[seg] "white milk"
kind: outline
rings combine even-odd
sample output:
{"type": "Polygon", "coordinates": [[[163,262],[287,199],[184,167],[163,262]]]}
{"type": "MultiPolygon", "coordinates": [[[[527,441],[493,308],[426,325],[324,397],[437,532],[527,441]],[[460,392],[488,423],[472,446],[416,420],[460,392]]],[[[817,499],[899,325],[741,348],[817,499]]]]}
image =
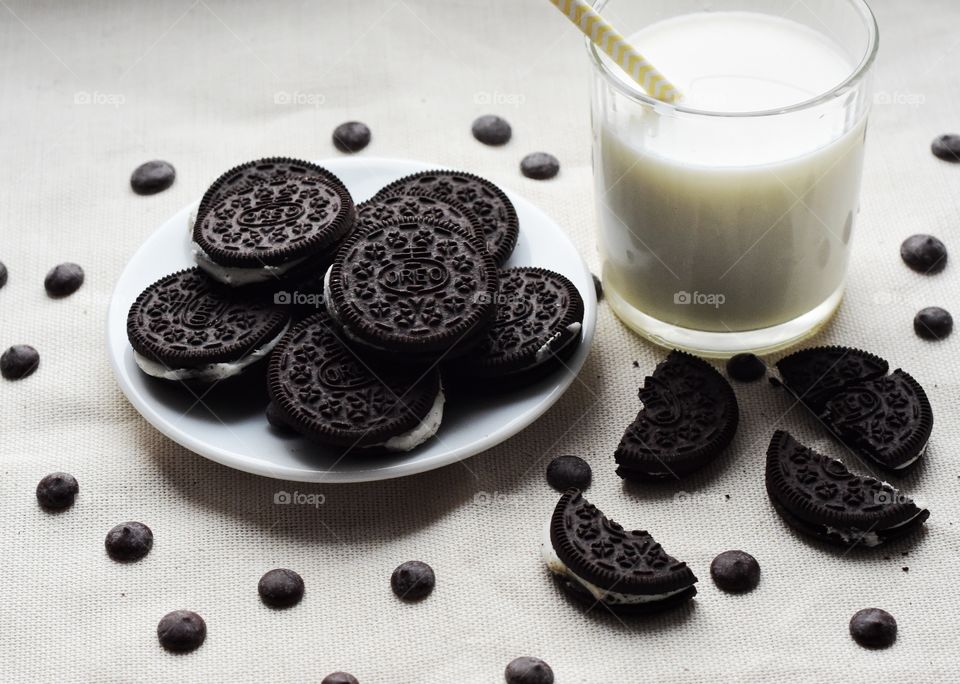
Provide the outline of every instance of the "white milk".
{"type": "MultiPolygon", "coordinates": [[[[832,311],[842,294],[850,237],[857,213],[866,120],[842,123],[825,121],[817,111],[799,114],[788,124],[773,117],[671,117],[640,108],[613,107],[596,122],[595,162],[605,288],[623,305],[666,323],[701,331],[730,332],[762,329],[785,323],[826,305],[832,311]]],[[[653,24],[629,40],[681,90],[685,107],[713,112],[753,112],[788,107],[829,92],[851,75],[857,65],[833,41],[801,24],[768,15],[744,12],[695,13],[653,24]]]]}

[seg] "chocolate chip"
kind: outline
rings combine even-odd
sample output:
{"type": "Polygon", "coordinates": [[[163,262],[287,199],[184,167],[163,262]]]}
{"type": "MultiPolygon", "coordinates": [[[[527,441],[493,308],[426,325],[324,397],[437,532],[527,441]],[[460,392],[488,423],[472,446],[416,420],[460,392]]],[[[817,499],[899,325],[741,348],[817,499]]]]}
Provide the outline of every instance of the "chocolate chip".
{"type": "Polygon", "coordinates": [[[391,588],[399,598],[406,600],[417,600],[425,598],[433,591],[435,584],[435,575],[433,569],[426,563],[419,561],[408,561],[403,563],[395,569],[391,577],[391,588]]]}
{"type": "Polygon", "coordinates": [[[365,148],[371,142],[371,131],[367,125],[361,122],[356,121],[344,122],[335,128],[332,137],[334,146],[341,152],[350,153],[357,152],[365,148]]]}
{"type": "Polygon", "coordinates": [[[153,160],[144,163],[137,167],[131,175],[130,184],[134,192],[140,195],[152,195],[167,189],[173,184],[176,174],[174,167],[168,162],[160,160],[153,160]]]}
{"type": "Polygon", "coordinates": [[[344,672],[335,672],[328,675],[322,680],[321,684],[359,684],[358,679],[351,674],[344,672]]]}
{"type": "Polygon", "coordinates": [[[715,557],[710,566],[711,577],[719,588],[725,591],[733,593],[741,593],[755,589],[760,580],[760,566],[753,556],[745,552],[737,550],[731,550],[722,553],[715,557]]]}
{"type": "Polygon", "coordinates": [[[54,472],[41,479],[36,488],[36,496],[40,505],[45,508],[52,509],[63,509],[72,506],[79,491],[78,481],[72,475],[62,472],[54,472]]]}
{"type": "Polygon", "coordinates": [[[947,311],[939,307],[926,307],[918,312],[914,319],[914,329],[916,334],[923,339],[932,340],[942,340],[951,334],[953,327],[953,320],[951,314],[947,311]]]}
{"type": "Polygon", "coordinates": [[[554,684],[554,673],[548,664],[539,658],[527,656],[523,656],[515,659],[508,664],[505,670],[505,679],[508,684],[554,684]]]}
{"type": "Polygon", "coordinates": [[[932,235],[924,234],[914,234],[902,242],[900,249],[900,254],[903,261],[913,270],[925,274],[932,274],[940,272],[946,267],[948,255],[945,245],[942,241],[932,235]]]}
{"type": "Polygon", "coordinates": [[[895,642],[897,634],[897,623],[893,616],[885,610],[874,608],[859,610],[851,619],[849,626],[850,634],[857,643],[868,648],[887,648],[895,642]]]}
{"type": "Polygon", "coordinates": [[[48,295],[57,298],[69,296],[78,290],[84,282],[84,271],[78,264],[68,262],[57,265],[46,274],[44,285],[48,295]]]}
{"type": "Polygon", "coordinates": [[[603,300],[604,292],[602,282],[595,274],[591,274],[592,276],[596,297],[598,303],[603,300]]]}
{"type": "Polygon", "coordinates": [[[114,560],[125,562],[139,560],[148,554],[153,544],[153,535],[150,528],[140,522],[127,522],[116,526],[109,531],[105,540],[105,546],[108,553],[114,560]]]}
{"type": "Polygon", "coordinates": [[[7,268],[3,262],[0,262],[0,288],[2,288],[6,285],[8,278],[8,272],[7,268]]]}
{"type": "Polygon", "coordinates": [[[0,373],[5,379],[14,380],[25,378],[35,372],[39,364],[39,354],[35,348],[29,345],[14,345],[7,349],[0,357],[0,373]]]}
{"type": "Polygon", "coordinates": [[[960,135],[952,134],[945,134],[935,138],[931,146],[932,153],[937,157],[943,160],[953,162],[960,162],[960,135]]]}
{"type": "Polygon", "coordinates": [[[520,165],[521,171],[523,175],[529,178],[539,180],[546,180],[555,177],[559,172],[560,168],[560,164],[557,158],[549,153],[541,152],[536,152],[528,155],[523,158],[520,165]]]}
{"type": "Polygon", "coordinates": [[[304,593],[304,582],[301,576],[294,571],[287,569],[274,569],[264,574],[258,582],[258,591],[263,602],[274,607],[288,607],[299,603],[304,593]]]}
{"type": "Polygon", "coordinates": [[[482,143],[494,146],[504,145],[511,139],[512,131],[510,124],[500,116],[492,115],[485,115],[477,118],[472,125],[472,133],[475,138],[482,143]]]}
{"type": "Polygon", "coordinates": [[[573,487],[584,491],[589,485],[592,478],[592,471],[590,466],[586,461],[579,457],[571,455],[564,455],[553,458],[548,465],[546,471],[546,477],[549,485],[555,489],[562,492],[573,487]]]}
{"type": "Polygon", "coordinates": [[[729,377],[740,382],[752,382],[758,380],[766,374],[767,367],[762,360],[754,354],[746,353],[742,353],[734,356],[729,359],[726,364],[726,371],[729,377]]]}
{"type": "Polygon", "coordinates": [[[166,649],[171,651],[182,652],[192,651],[200,647],[204,643],[206,635],[206,624],[202,617],[193,611],[183,610],[176,610],[165,615],[160,621],[157,628],[157,635],[161,645],[166,649]]]}

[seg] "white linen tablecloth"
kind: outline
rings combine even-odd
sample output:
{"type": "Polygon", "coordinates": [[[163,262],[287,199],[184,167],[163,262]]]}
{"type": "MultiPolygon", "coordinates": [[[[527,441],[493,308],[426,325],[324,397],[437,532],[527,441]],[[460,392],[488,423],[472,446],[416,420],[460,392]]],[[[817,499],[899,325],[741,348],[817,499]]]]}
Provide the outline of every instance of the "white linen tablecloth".
{"type": "Polygon", "coordinates": [[[864,346],[913,374],[925,387],[936,410],[936,428],[924,466],[897,482],[932,509],[925,535],[877,552],[829,552],[792,534],[768,505],[763,479],[764,450],[775,426],[839,456],[814,421],[766,383],[737,387],[744,419],[730,453],[712,467],[676,485],[626,488],[614,472],[613,449],[638,407],[636,389],[664,352],[631,335],[602,304],[595,347],[579,381],[549,413],[521,435],[464,463],[403,480],[351,486],[310,486],[253,477],[204,460],[161,436],[132,409],[115,384],[104,348],[105,309],[114,283],[129,257],[160,223],[201,194],[212,177],[236,163],[269,154],[318,159],[336,155],[329,134],[342,120],[361,119],[374,130],[366,155],[414,158],[473,171],[520,192],[553,216],[596,268],[586,57],[577,31],[544,0],[375,0],[296,2],[71,2],[3,0],[0,8],[0,258],[10,269],[9,283],[0,292],[0,347],[30,343],[42,354],[39,372],[23,382],[0,382],[0,545],[0,679],[7,681],[317,681],[334,669],[350,670],[363,684],[501,682],[505,665],[518,655],[537,655],[553,666],[559,683],[641,682],[957,681],[960,600],[956,585],[960,532],[960,392],[959,333],[941,343],[923,342],[912,331],[912,317],[921,306],[941,305],[960,313],[960,268],[923,278],[899,262],[898,243],[914,232],[938,233],[959,256],[960,168],[932,158],[928,143],[939,133],[960,129],[960,8],[954,0],[873,0],[883,36],[876,88],[890,97],[873,110],[862,202],[846,300],[834,322],[815,342],[864,346]],[[545,464],[558,453],[580,454],[595,468],[588,498],[623,525],[649,530],[700,576],[700,594],[689,608],[625,624],[596,609],[586,616],[559,594],[538,557],[543,524],[559,496],[544,484],[545,464]],[[161,615],[178,607],[199,611],[209,624],[208,642],[193,654],[177,657],[160,649],[154,631],[161,615]],[[730,547],[753,552],[764,568],[761,586],[745,596],[724,595],[709,581],[709,562],[730,547]],[[848,637],[847,622],[855,610],[874,605],[892,611],[901,626],[897,644],[884,652],[862,650],[848,637]],[[144,561],[124,566],[106,558],[102,540],[110,526],[130,519],[154,529],[156,546],[144,561]],[[308,589],[302,605],[280,613],[260,605],[255,588],[261,573],[278,565],[300,571],[308,589]],[[406,559],[425,559],[437,571],[437,591],[420,605],[401,604],[389,591],[389,573],[406,559]],[[81,495],[72,510],[52,516],[36,506],[34,485],[52,470],[68,470],[80,479],[81,495]],[[127,182],[134,166],[153,157],[172,161],[179,175],[172,189],[150,198],[133,195],[127,182]],[[48,268],[68,259],[86,268],[87,284],[65,301],[48,299],[41,284],[48,268]],[[473,117],[492,111],[511,120],[515,137],[503,148],[484,147],[469,135],[473,117]],[[517,171],[522,155],[538,149],[553,152],[564,165],[558,179],[529,181],[517,171]],[[320,507],[273,505],[280,488],[325,495],[320,507]]]}

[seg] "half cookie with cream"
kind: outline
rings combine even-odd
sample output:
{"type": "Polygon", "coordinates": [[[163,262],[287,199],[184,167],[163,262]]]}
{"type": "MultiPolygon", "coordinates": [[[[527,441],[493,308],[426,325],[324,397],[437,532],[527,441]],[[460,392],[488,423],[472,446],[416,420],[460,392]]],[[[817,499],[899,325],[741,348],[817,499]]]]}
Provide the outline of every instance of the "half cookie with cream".
{"type": "Polygon", "coordinates": [[[696,577],[686,564],[668,555],[650,534],[644,531],[627,531],[619,524],[607,518],[576,489],[571,489],[563,494],[547,524],[542,547],[542,555],[549,569],[569,595],[589,608],[600,604],[617,614],[649,613],[681,605],[696,595],[696,577]]]}
{"type": "Polygon", "coordinates": [[[496,296],[497,318],[481,342],[465,356],[450,363],[445,368],[445,377],[472,390],[509,390],[536,380],[554,371],[560,370],[576,351],[581,340],[585,305],[575,285],[563,275],[541,268],[519,267],[500,271],[500,287],[496,296]]]}
{"type": "Polygon", "coordinates": [[[268,391],[280,421],[310,439],[346,450],[407,452],[419,446],[437,434],[442,419],[445,399],[438,370],[429,367],[393,364],[358,356],[354,350],[343,343],[343,338],[327,312],[323,310],[291,328],[272,355],[268,371],[268,391]]]}
{"type": "Polygon", "coordinates": [[[127,320],[127,334],[134,351],[134,361],[144,373],[162,380],[207,384],[238,376],[264,361],[287,330],[290,320],[286,312],[272,304],[270,299],[240,294],[209,279],[197,267],[163,277],[145,289],[131,306],[127,320]]]}
{"type": "Polygon", "coordinates": [[[889,484],[875,478],[851,473],[842,462],[819,453],[799,443],[788,432],[776,431],[767,450],[766,471],[766,487],[773,506],[784,520],[795,529],[824,541],[848,547],[858,545],[874,547],[916,532],[929,517],[929,511],[920,507],[889,484]]]}
{"type": "Polygon", "coordinates": [[[934,424],[932,407],[921,385],[909,374],[898,368],[889,374],[887,361],[865,351],[843,347],[820,347],[802,350],[781,359],[776,365],[780,378],[772,377],[773,383],[784,387],[815,414],[834,436],[858,455],[888,470],[903,471],[914,466],[925,454],[934,424]]]}

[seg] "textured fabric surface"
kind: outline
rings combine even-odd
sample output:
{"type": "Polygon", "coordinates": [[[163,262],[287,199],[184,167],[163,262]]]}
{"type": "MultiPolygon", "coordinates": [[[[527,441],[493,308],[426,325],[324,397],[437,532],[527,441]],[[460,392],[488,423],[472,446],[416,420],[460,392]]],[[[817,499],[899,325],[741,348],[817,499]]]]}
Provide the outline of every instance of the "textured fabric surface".
{"type": "Polygon", "coordinates": [[[960,271],[954,264],[937,277],[920,277],[899,263],[898,243],[914,231],[935,232],[957,251],[960,168],[933,159],[927,148],[934,135],[957,129],[958,6],[954,0],[873,0],[883,34],[876,89],[890,97],[875,108],[870,129],[862,207],[846,300],[833,324],[815,341],[868,347],[923,382],[936,411],[936,428],[925,465],[896,483],[923,500],[933,512],[924,535],[877,552],[827,550],[790,533],[768,504],[763,485],[763,454],[774,427],[786,428],[811,445],[840,455],[813,420],[765,383],[737,387],[744,420],[727,457],[679,485],[625,487],[614,473],[612,452],[638,407],[636,388],[663,353],[632,335],[602,305],[594,350],[579,380],[553,409],[523,434],[467,462],[404,480],[351,486],[309,486],[254,477],[206,461],[166,439],[138,416],[118,390],[107,361],[104,334],[107,300],[124,263],[158,224],[199,196],[211,178],[234,163],[265,155],[332,157],[331,130],[343,120],[362,119],[374,130],[369,155],[417,158],[473,171],[519,191],[553,216],[596,267],[585,56],[581,40],[560,14],[542,0],[388,0],[231,3],[215,0],[125,3],[4,0],[0,9],[0,254],[11,275],[0,295],[0,347],[29,342],[41,351],[41,366],[33,378],[0,384],[0,566],[5,588],[0,615],[0,678],[6,681],[318,681],[331,670],[351,670],[363,683],[502,682],[504,666],[517,655],[537,655],[552,664],[559,682],[956,681],[959,599],[954,585],[958,552],[959,335],[935,345],[914,336],[911,319],[921,306],[940,305],[960,311],[960,271]],[[558,498],[543,477],[550,456],[579,453],[595,468],[588,497],[625,526],[647,529],[700,576],[700,595],[687,609],[624,624],[597,609],[586,615],[559,595],[538,557],[543,523],[558,498]],[[154,631],[162,614],[181,607],[201,612],[209,626],[208,642],[194,654],[176,657],[160,650],[154,631]],[[708,579],[711,558],[730,547],[748,550],[764,567],[761,586],[737,598],[719,592],[708,579]],[[847,636],[847,622],[856,609],[887,608],[901,624],[899,641],[883,653],[861,649],[847,636]],[[107,559],[102,540],[112,525],[127,520],[145,521],[156,534],[152,554],[126,566],[107,559]],[[255,588],[261,573],[277,566],[297,569],[307,584],[303,604],[282,613],[261,606],[255,588]],[[435,567],[438,589],[420,605],[401,604],[389,591],[389,575],[398,563],[416,557],[435,567]],[[45,473],[62,469],[76,474],[82,490],[74,508],[55,516],[38,509],[33,488],[45,473]],[[179,175],[172,189],[150,198],[133,195],[127,181],[135,165],[154,157],[172,161],[179,175]],[[41,285],[47,268],[67,259],[84,265],[87,283],[70,299],[48,300],[41,285]],[[514,124],[514,139],[502,149],[482,146],[470,137],[470,121],[487,112],[501,113],[514,124]],[[539,183],[519,176],[520,157],[541,148],[558,156],[564,166],[558,179],[539,183]],[[275,506],[272,495],[282,489],[325,495],[323,506],[275,506]]]}

